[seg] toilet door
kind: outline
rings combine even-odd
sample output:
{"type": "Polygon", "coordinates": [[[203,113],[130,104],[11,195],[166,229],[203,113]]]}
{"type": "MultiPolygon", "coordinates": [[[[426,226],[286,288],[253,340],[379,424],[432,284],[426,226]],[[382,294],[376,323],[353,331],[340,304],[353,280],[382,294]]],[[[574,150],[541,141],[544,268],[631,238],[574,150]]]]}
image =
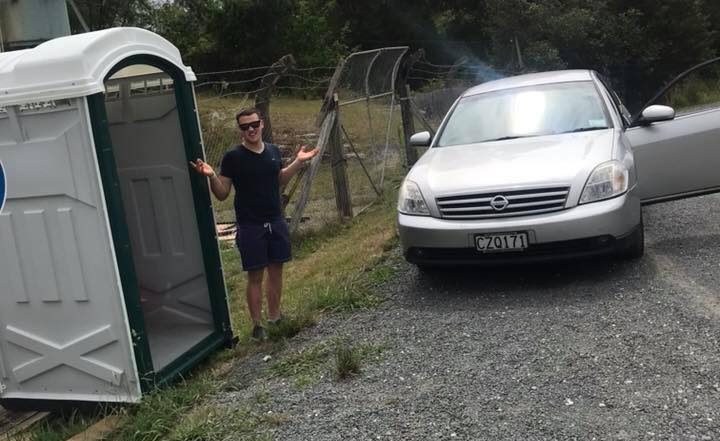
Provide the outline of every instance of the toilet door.
{"type": "Polygon", "coordinates": [[[6,203],[0,214],[0,399],[82,400],[93,401],[138,401],[140,388],[108,219],[101,188],[86,101],[82,98],[14,106],[0,110],[0,160],[3,165],[7,196],[6,203]]]}

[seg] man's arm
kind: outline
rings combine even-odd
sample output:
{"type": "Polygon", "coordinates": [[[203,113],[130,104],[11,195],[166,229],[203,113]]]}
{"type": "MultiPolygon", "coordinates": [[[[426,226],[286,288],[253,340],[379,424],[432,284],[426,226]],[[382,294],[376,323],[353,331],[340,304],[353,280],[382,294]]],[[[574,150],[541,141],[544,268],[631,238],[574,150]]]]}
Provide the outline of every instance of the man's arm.
{"type": "Polygon", "coordinates": [[[211,190],[217,199],[221,201],[227,199],[230,193],[232,186],[232,181],[230,178],[220,175],[214,174],[209,177],[210,185],[211,190]]]}
{"type": "Polygon", "coordinates": [[[298,150],[297,155],[295,159],[291,164],[284,168],[280,170],[279,177],[280,185],[282,186],[287,184],[290,180],[302,167],[303,163],[309,160],[315,156],[319,151],[318,146],[309,151],[304,151],[304,146],[300,146],[298,150]]]}
{"type": "Polygon", "coordinates": [[[199,173],[209,178],[210,186],[212,192],[216,198],[222,201],[226,199],[230,193],[232,186],[232,180],[226,176],[217,175],[211,166],[200,159],[195,160],[197,161],[190,161],[190,165],[199,173]]]}

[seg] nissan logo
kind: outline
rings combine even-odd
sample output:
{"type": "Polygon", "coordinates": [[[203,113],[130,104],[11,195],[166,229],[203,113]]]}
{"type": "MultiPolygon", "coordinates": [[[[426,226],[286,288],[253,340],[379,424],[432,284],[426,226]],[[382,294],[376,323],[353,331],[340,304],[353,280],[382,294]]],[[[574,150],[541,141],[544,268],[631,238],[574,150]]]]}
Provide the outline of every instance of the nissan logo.
{"type": "Polygon", "coordinates": [[[491,207],[496,211],[501,211],[505,209],[509,204],[509,202],[507,198],[501,195],[496,195],[498,196],[493,197],[490,202],[491,207]]]}

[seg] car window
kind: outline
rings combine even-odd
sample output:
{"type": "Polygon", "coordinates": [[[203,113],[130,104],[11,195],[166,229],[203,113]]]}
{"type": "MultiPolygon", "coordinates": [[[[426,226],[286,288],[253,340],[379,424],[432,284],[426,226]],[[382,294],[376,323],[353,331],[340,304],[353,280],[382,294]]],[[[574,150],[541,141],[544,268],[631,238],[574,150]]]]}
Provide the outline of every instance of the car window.
{"type": "Polygon", "coordinates": [[[606,109],[592,81],[560,83],[510,89],[463,97],[452,112],[439,137],[437,146],[446,146],[507,139],[603,129],[611,126],[606,109]]]}
{"type": "Polygon", "coordinates": [[[690,114],[702,111],[720,107],[720,62],[715,62],[700,67],[690,72],[686,75],[680,78],[652,103],[666,105],[673,107],[678,115],[690,114]]]}

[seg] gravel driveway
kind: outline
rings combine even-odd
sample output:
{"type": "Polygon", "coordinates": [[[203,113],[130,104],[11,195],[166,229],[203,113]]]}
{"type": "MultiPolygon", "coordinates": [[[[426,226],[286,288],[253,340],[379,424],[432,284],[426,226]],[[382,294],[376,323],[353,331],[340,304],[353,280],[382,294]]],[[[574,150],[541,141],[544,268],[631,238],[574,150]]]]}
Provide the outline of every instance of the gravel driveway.
{"type": "Polygon", "coordinates": [[[632,262],[596,261],[547,266],[489,270],[448,271],[429,277],[419,274],[412,266],[400,261],[398,275],[378,293],[390,299],[378,308],[349,315],[327,317],[317,326],[292,340],[289,351],[318,344],[340,334],[357,342],[369,342],[384,348],[379,356],[366,360],[359,377],[340,382],[327,375],[304,386],[282,377],[267,378],[261,354],[239,367],[236,390],[217,398],[226,403],[246,402],[259,394],[268,397],[259,405],[264,412],[282,415],[281,422],[267,430],[270,437],[277,440],[429,440],[662,439],[713,440],[720,437],[720,195],[646,207],[646,257],[632,262]]]}

